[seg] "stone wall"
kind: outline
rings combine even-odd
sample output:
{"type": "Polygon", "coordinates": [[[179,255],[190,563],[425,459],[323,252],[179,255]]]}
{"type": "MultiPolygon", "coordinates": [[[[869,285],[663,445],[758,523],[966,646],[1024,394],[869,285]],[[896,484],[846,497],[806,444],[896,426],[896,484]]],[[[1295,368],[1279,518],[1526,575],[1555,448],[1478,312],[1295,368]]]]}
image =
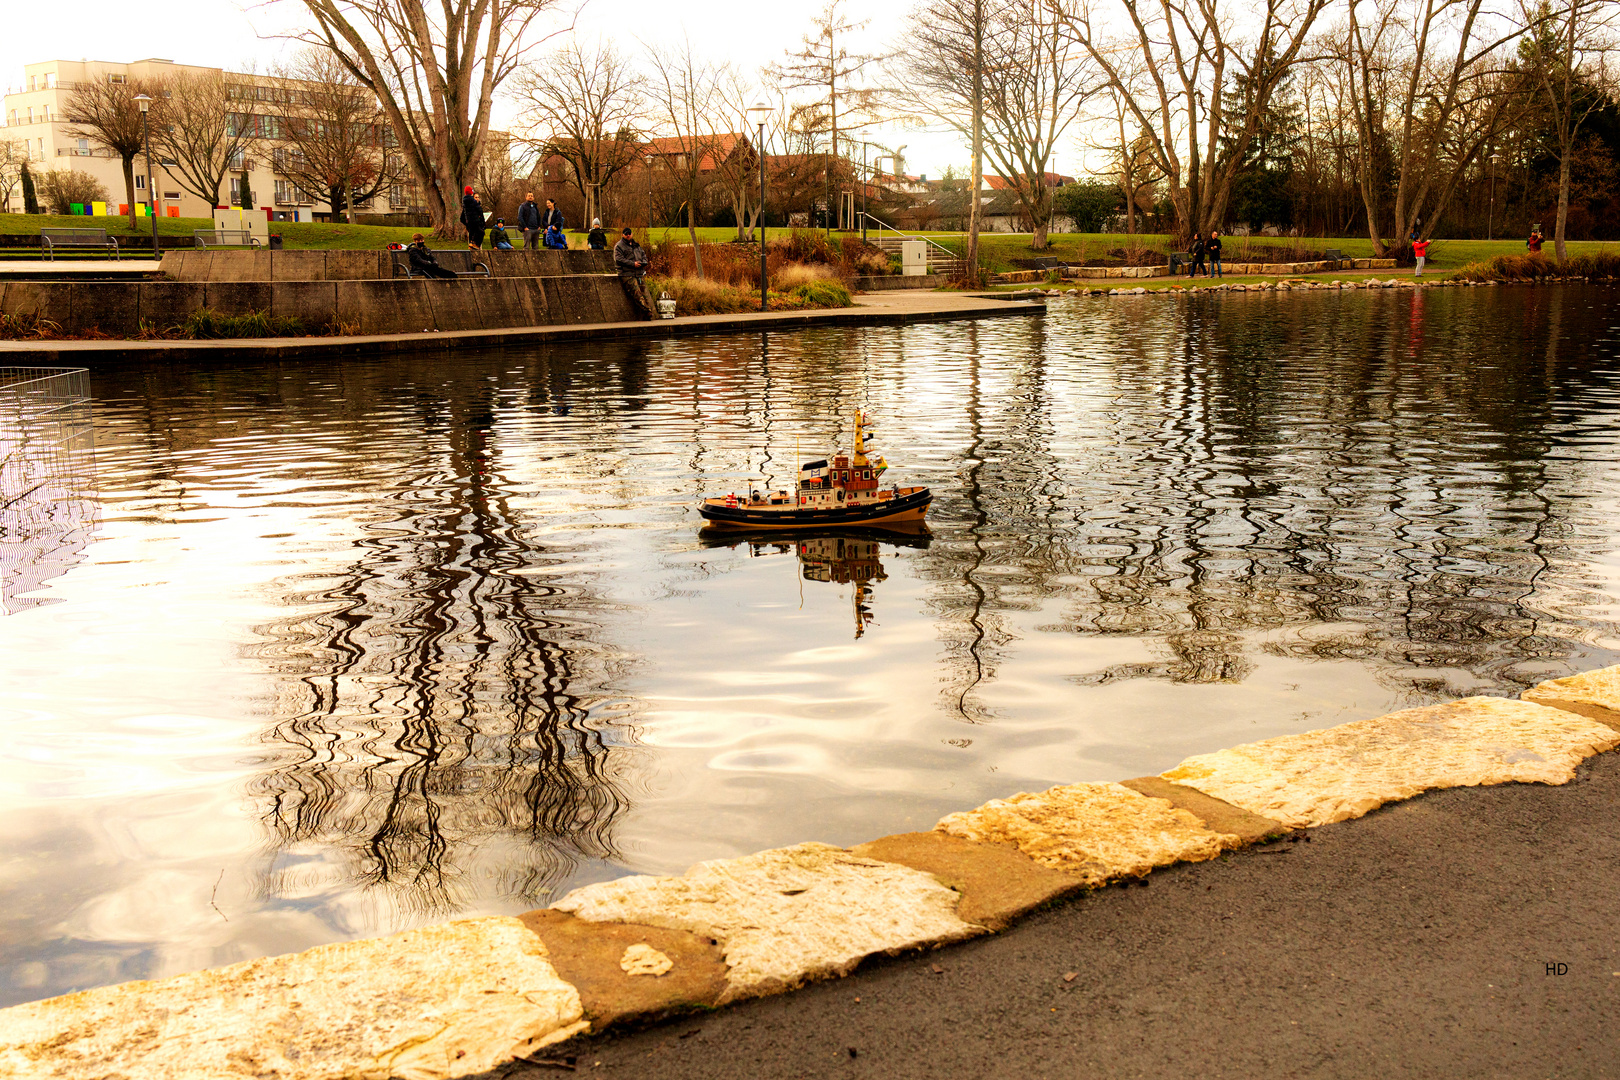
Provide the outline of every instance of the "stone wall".
{"type": "MultiPolygon", "coordinates": [[[[176,251],[164,253],[160,268],[167,280],[184,282],[331,281],[394,279],[393,253],[386,250],[273,251],[251,250],[176,251]]],[[[614,273],[611,251],[570,250],[480,251],[478,259],[488,265],[493,277],[545,277],[572,274],[614,273]]]]}
{"type": "Polygon", "coordinates": [[[417,279],[358,280],[95,282],[0,282],[0,313],[36,313],[74,334],[94,330],[120,337],[136,336],[144,325],[158,331],[183,323],[189,314],[204,307],[230,316],[258,312],[298,318],[311,333],[338,326],[357,334],[386,334],[628,321],[639,321],[620,281],[615,275],[578,274],[540,277],[483,277],[444,281],[417,279]]]}
{"type": "MultiPolygon", "coordinates": [[[[1395,266],[1395,259],[1352,259],[1286,263],[1222,262],[1223,273],[1235,276],[1245,275],[1278,276],[1348,270],[1389,269],[1395,266]]],[[[1163,266],[1143,267],[1070,267],[1063,272],[1069,278],[1143,278],[1168,276],[1168,268],[1163,266]]],[[[1008,280],[1012,280],[1012,275],[1001,275],[1008,280]]]]}

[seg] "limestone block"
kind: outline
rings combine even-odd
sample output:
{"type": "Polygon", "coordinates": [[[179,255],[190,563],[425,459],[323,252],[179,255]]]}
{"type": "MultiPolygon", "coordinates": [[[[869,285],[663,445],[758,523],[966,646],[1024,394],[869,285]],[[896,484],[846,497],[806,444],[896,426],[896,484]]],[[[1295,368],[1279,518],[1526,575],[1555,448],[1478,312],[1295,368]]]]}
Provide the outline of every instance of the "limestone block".
{"type": "Polygon", "coordinates": [[[1215,857],[1228,848],[1241,845],[1238,837],[1211,831],[1193,814],[1115,783],[1081,783],[991,801],[976,809],[946,816],[935,828],[968,840],[1010,844],[1040,864],[1071,874],[1094,886],[1122,876],[1141,876],[1155,867],[1179,861],[1198,861],[1215,857]]]}
{"type": "Polygon", "coordinates": [[[188,280],[185,276],[185,264],[190,253],[185,251],[168,251],[163,253],[159,268],[161,273],[169,280],[173,281],[188,280]]]}
{"type": "Polygon", "coordinates": [[[1620,730],[1620,666],[1614,666],[1567,677],[1544,682],[1521,695],[1523,700],[1580,714],[1620,730]]]}
{"type": "Polygon", "coordinates": [[[627,947],[620,960],[620,968],[629,976],[657,977],[667,974],[674,966],[673,961],[665,954],[644,943],[636,943],[627,947]]]}
{"type": "Polygon", "coordinates": [[[1396,260],[1392,258],[1380,259],[1368,259],[1369,269],[1393,269],[1396,265],[1396,260]]]}
{"type": "Polygon", "coordinates": [[[1327,729],[1280,737],[1190,758],[1161,776],[1296,828],[1356,818],[1387,802],[1407,798],[1432,788],[1526,782],[1561,784],[1572,778],[1577,764],[1586,757],[1620,744],[1620,732],[1582,716],[1531,703],[1491,697],[1474,697],[1441,705],[1412,709],[1327,729]]]}
{"type": "Polygon", "coordinates": [[[249,250],[219,250],[208,252],[211,257],[207,281],[226,282],[271,281],[270,252],[249,250]]]}
{"type": "Polygon", "coordinates": [[[598,293],[606,322],[630,322],[643,321],[639,313],[630,300],[626,292],[626,285],[616,276],[598,278],[599,284],[598,293]]]}
{"type": "Polygon", "coordinates": [[[487,284],[463,278],[455,280],[432,280],[424,282],[434,317],[432,325],[440,331],[475,330],[497,325],[484,322],[478,304],[478,284],[487,284]]]}
{"type": "Polygon", "coordinates": [[[680,877],[637,876],[586,886],[566,896],[553,907],[590,921],[639,923],[704,934],[719,942],[729,969],[721,1003],[790,989],[808,980],[846,974],[866,956],[958,941],[983,932],[956,915],[956,894],[925,873],[855,855],[827,844],[807,843],[739,858],[700,863],[680,877]]]}
{"type": "Polygon", "coordinates": [[[1178,809],[1189,811],[1208,828],[1216,832],[1235,836],[1244,844],[1258,843],[1288,833],[1288,827],[1275,820],[1257,815],[1188,787],[1172,783],[1157,776],[1121,781],[1123,785],[1144,795],[1165,800],[1178,809]]]}
{"type": "Polygon", "coordinates": [[[0,1010],[0,1076],[62,1078],[161,1077],[165,1080],[220,1080],[274,1077],[280,1080],[433,1080],[481,1073],[586,1029],[578,994],[549,964],[543,943],[516,918],[489,918],[445,924],[372,940],[323,946],[293,955],[261,959],[158,981],[136,981],[0,1010]]]}
{"type": "Polygon", "coordinates": [[[422,279],[389,279],[380,280],[339,281],[336,288],[338,317],[343,323],[354,326],[360,334],[411,333],[434,329],[433,312],[426,290],[430,283],[422,279]]]}
{"type": "Polygon", "coordinates": [[[594,283],[588,279],[575,276],[557,276],[543,278],[550,321],[554,325],[589,323],[599,323],[605,321],[602,305],[594,283]]]}
{"type": "Polygon", "coordinates": [[[270,252],[272,281],[326,281],[326,251],[289,251],[283,250],[270,252]]]}
{"type": "Polygon", "coordinates": [[[335,322],[337,318],[337,283],[318,280],[289,280],[274,283],[270,311],[273,316],[299,318],[308,331],[314,332],[335,322]]]}
{"type": "Polygon", "coordinates": [[[369,280],[393,277],[391,260],[386,273],[380,273],[376,252],[365,250],[334,250],[326,251],[325,274],[326,280],[369,280]]]}
{"type": "Polygon", "coordinates": [[[96,329],[114,336],[131,336],[139,331],[139,296],[140,284],[135,282],[86,282],[71,288],[71,313],[64,327],[77,331],[96,329]]]}
{"type": "Polygon", "coordinates": [[[205,306],[219,313],[235,315],[240,315],[255,311],[270,311],[272,306],[273,286],[271,282],[240,282],[210,281],[204,284],[205,306]]]}
{"type": "Polygon", "coordinates": [[[494,277],[485,279],[466,279],[471,288],[485,328],[507,328],[546,325],[543,288],[538,287],[534,279],[519,277],[494,277]],[[538,313],[535,308],[537,296],[539,304],[538,313]]]}
{"type": "Polygon", "coordinates": [[[578,990],[585,1013],[594,1031],[628,1020],[645,1021],[715,1005],[726,986],[726,967],[721,951],[713,939],[688,932],[644,925],[589,922],[560,911],[547,909],[526,913],[520,919],[544,941],[548,958],[560,976],[578,990]],[[626,951],[641,944],[667,957],[673,966],[659,978],[633,977],[621,965],[626,951]]]}
{"type": "Polygon", "coordinates": [[[1352,262],[1352,268],[1360,270],[1371,269],[1372,260],[1368,258],[1355,258],[1348,261],[1352,262]]]}
{"type": "Polygon", "coordinates": [[[1004,928],[1017,917],[1086,887],[1086,883],[1077,877],[1039,865],[1023,853],[1005,845],[969,841],[937,831],[891,835],[851,848],[853,854],[928,872],[961,895],[956,909],[963,920],[995,931],[1004,928]]]}
{"type": "Polygon", "coordinates": [[[183,324],[191,313],[205,306],[205,284],[194,281],[167,281],[141,284],[139,292],[139,318],[159,331],[183,324]]]}

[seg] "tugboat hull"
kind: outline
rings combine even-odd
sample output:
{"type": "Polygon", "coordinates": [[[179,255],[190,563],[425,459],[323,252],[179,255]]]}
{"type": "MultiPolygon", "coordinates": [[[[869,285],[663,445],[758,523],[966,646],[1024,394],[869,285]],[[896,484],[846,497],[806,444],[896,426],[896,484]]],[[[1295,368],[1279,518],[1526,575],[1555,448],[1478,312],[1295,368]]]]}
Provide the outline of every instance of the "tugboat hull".
{"type": "Polygon", "coordinates": [[[728,506],[722,498],[705,499],[699,506],[700,515],[712,525],[748,529],[799,529],[834,526],[895,524],[922,521],[931,503],[931,491],[925,487],[898,488],[894,497],[860,505],[811,508],[789,503],[782,504],[738,502],[736,506],[728,506]]]}

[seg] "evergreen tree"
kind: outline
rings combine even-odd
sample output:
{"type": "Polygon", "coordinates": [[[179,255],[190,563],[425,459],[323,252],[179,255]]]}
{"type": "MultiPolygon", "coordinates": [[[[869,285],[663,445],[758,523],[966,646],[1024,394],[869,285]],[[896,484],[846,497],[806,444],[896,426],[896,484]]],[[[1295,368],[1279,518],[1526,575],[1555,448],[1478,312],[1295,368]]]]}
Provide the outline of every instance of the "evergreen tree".
{"type": "MultiPolygon", "coordinates": [[[[1302,139],[1300,109],[1289,93],[1290,75],[1278,84],[1263,113],[1260,125],[1251,138],[1233,182],[1230,209],[1231,218],[1258,226],[1268,224],[1287,227],[1294,223],[1294,200],[1292,188],[1293,157],[1302,139]]],[[[1245,112],[1252,79],[1241,74],[1221,97],[1224,115],[1241,117],[1245,112]]],[[[1219,152],[1229,156],[1233,151],[1232,138],[1222,134],[1219,152]]]]}
{"type": "Polygon", "coordinates": [[[40,212],[33,178],[27,162],[22,163],[21,176],[21,184],[25,214],[36,215],[40,212]]]}

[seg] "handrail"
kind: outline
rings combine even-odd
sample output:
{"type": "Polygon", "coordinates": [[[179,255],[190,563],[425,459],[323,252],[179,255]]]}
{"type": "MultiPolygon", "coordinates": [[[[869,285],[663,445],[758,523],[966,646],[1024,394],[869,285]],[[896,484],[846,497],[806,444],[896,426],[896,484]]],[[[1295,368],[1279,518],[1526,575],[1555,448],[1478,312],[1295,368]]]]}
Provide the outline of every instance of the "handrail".
{"type": "Polygon", "coordinates": [[[952,250],[928,237],[905,233],[883,222],[863,211],[857,212],[857,218],[863,218],[895,233],[903,239],[908,240],[921,240],[931,245],[952,258],[958,260],[964,260],[966,255],[952,250]]]}

